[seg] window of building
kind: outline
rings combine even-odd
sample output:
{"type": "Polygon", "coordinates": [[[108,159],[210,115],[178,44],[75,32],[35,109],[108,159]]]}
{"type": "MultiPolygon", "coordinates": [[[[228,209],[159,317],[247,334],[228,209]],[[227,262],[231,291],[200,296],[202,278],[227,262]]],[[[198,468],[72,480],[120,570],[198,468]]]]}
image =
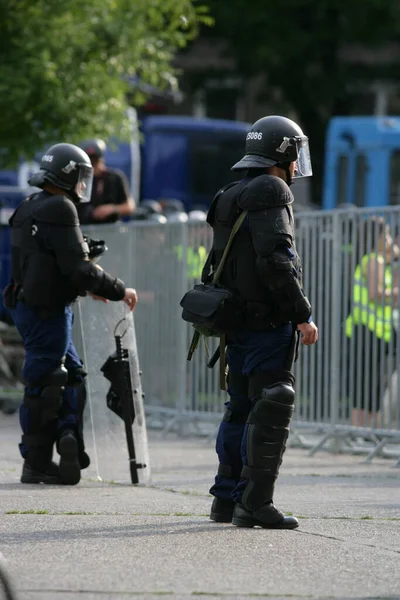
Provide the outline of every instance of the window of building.
{"type": "Polygon", "coordinates": [[[393,151],[391,158],[390,165],[390,205],[400,205],[400,149],[393,151]]]}

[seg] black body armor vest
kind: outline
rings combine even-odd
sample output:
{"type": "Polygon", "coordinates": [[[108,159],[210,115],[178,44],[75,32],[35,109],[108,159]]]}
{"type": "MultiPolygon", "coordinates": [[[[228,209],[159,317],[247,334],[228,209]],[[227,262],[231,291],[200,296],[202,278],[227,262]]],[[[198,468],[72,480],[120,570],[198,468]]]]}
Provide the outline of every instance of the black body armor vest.
{"type": "MultiPolygon", "coordinates": [[[[68,227],[62,226],[62,214],[60,214],[60,222],[48,222],[45,214],[51,214],[54,220],[54,213],[57,209],[57,201],[55,197],[46,192],[41,192],[30,197],[21,203],[10,219],[11,233],[11,279],[15,286],[21,289],[20,297],[27,305],[36,307],[51,308],[61,307],[71,303],[79,295],[79,291],[61,271],[57,263],[55,252],[46,245],[46,232],[51,228],[55,228],[62,242],[68,227]]],[[[73,253],[70,257],[73,261],[73,253]]]]}
{"type": "MultiPolygon", "coordinates": [[[[294,224],[292,208],[293,197],[287,185],[276,177],[264,174],[249,176],[228,186],[216,195],[208,215],[208,221],[214,232],[212,267],[215,272],[221,259],[234,223],[243,210],[249,210],[248,215],[234,239],[221,275],[220,284],[233,292],[240,303],[245,305],[247,325],[252,329],[262,330],[288,321],[287,314],[283,315],[266,284],[267,280],[275,278],[276,260],[271,270],[260,268],[260,260],[267,264],[277,247],[286,249],[299,286],[301,286],[301,263],[295,247],[294,224]]],[[[203,282],[209,274],[203,273],[203,282]]]]}

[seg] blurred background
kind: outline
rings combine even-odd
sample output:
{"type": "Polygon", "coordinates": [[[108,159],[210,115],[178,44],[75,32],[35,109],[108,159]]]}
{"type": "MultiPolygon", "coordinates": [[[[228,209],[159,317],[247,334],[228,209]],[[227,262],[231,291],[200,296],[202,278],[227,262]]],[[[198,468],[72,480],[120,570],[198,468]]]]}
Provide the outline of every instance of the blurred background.
{"type": "Polygon", "coordinates": [[[106,164],[124,171],[136,202],[149,199],[172,198],[183,202],[185,210],[208,206],[215,191],[231,177],[229,167],[242,155],[247,125],[268,114],[281,114],[297,120],[310,139],[314,176],[296,187],[297,208],[333,208],[340,205],[376,206],[397,203],[399,187],[400,83],[400,6],[391,0],[287,0],[283,7],[267,0],[188,0],[143,2],[106,1],[101,8],[92,0],[83,7],[75,0],[44,2],[2,0],[0,87],[0,199],[4,208],[16,205],[15,188],[27,188],[26,178],[47,145],[62,140],[77,143],[87,138],[102,138],[107,144],[106,164]],[[126,114],[127,106],[135,109],[134,116],[126,114]]]}
{"type": "MultiPolygon", "coordinates": [[[[400,405],[397,384],[397,336],[391,336],[379,367],[379,389],[372,400],[364,391],[371,386],[359,369],[357,392],[350,392],[349,378],[364,351],[346,333],[345,324],[354,307],[353,275],[366,246],[371,254],[374,220],[365,234],[364,223],[378,213],[390,230],[393,249],[399,236],[400,165],[400,3],[390,0],[290,0],[280,4],[269,0],[102,0],[62,0],[0,0],[0,290],[9,279],[9,246],[8,219],[19,202],[34,190],[26,183],[48,145],[62,141],[94,147],[92,159],[101,163],[100,181],[107,170],[120,176],[120,194],[102,199],[99,189],[93,207],[110,206],[81,221],[91,235],[107,239],[109,250],[104,260],[106,267],[137,286],[141,300],[137,312],[138,343],[147,375],[155,364],[159,377],[148,377],[148,406],[160,415],[162,406],[170,416],[188,412],[218,421],[221,403],[216,376],[208,374],[203,353],[200,366],[181,367],[189,337],[180,320],[179,299],[198,278],[212,239],[204,221],[213,196],[220,187],[235,178],[230,168],[244,153],[245,135],[251,123],[266,115],[280,114],[297,121],[310,141],[314,177],[302,179],[293,186],[298,223],[298,242],[305,266],[305,287],[313,303],[315,320],[322,326],[319,347],[308,351],[298,368],[301,389],[297,418],[323,434],[322,426],[365,427],[376,437],[383,427],[399,435],[400,405]],[[174,316],[166,327],[163,310],[174,316]],[[379,416],[384,396],[389,409],[379,416]],[[362,415],[352,421],[352,408],[362,415]],[[106,220],[98,215],[108,211],[106,220]]],[[[22,357],[7,313],[1,309],[5,388],[16,376],[22,357]]],[[[392,278],[385,292],[395,330],[398,310],[398,251],[381,251],[392,278]]],[[[383,343],[377,334],[368,343],[374,348],[365,373],[377,372],[376,360],[383,343]]]]}

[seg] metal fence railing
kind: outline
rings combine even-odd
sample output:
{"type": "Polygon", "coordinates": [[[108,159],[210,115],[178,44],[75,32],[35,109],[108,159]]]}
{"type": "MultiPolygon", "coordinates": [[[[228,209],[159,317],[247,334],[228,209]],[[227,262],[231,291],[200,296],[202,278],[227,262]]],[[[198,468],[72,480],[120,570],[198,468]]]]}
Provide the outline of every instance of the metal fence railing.
{"type": "MultiPolygon", "coordinates": [[[[320,333],[319,343],[310,348],[301,348],[300,357],[295,367],[297,395],[292,441],[308,445],[313,453],[326,444],[331,449],[368,453],[367,461],[378,453],[400,457],[400,404],[397,377],[400,365],[399,340],[397,333],[399,302],[398,285],[400,265],[396,240],[400,234],[400,206],[376,210],[353,209],[324,212],[297,213],[296,217],[297,247],[303,263],[304,287],[313,307],[313,316],[320,333]],[[361,281],[355,286],[355,272],[361,281]]],[[[212,239],[209,225],[202,223],[176,223],[156,224],[144,222],[83,228],[88,235],[106,240],[109,249],[101,261],[103,268],[137,288],[139,299],[135,320],[149,423],[182,433],[195,427],[204,432],[214,432],[223,411],[224,394],[219,390],[218,368],[207,370],[205,348],[200,347],[191,363],[185,361],[192,329],[181,320],[180,299],[198,278],[212,239]]],[[[210,340],[210,351],[214,351],[216,340],[210,340]]]]}

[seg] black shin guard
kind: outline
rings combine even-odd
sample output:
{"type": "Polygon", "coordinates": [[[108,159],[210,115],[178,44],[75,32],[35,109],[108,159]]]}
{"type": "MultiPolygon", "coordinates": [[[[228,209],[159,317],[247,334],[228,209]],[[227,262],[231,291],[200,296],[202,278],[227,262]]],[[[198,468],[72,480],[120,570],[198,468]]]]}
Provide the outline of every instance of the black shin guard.
{"type": "Polygon", "coordinates": [[[243,467],[241,476],[248,480],[242,499],[243,506],[249,510],[257,510],[265,503],[273,501],[274,484],[278,475],[289,432],[289,427],[294,407],[295,392],[293,388],[294,378],[290,372],[284,371],[274,374],[267,373],[259,374],[253,378],[253,394],[256,401],[247,421],[247,442],[246,446],[247,460],[247,465],[243,467]]]}
{"type": "MultiPolygon", "coordinates": [[[[76,416],[77,422],[73,430],[77,440],[80,468],[83,469],[87,468],[90,464],[90,459],[88,455],[85,451],[84,432],[84,413],[87,401],[87,393],[85,381],[87,374],[83,367],[78,367],[77,369],[69,369],[67,385],[75,388],[77,395],[77,409],[76,416]]],[[[70,425],[66,425],[66,429],[71,429],[70,425]]],[[[63,432],[60,432],[60,438],[63,432]]]]}
{"type": "Polygon", "coordinates": [[[29,387],[41,390],[36,396],[31,396],[25,393],[23,402],[28,411],[29,416],[27,425],[22,440],[23,445],[27,447],[26,461],[32,469],[42,472],[45,472],[51,463],[52,458],[53,446],[56,439],[56,430],[58,417],[62,399],[62,391],[67,378],[67,372],[62,365],[41,379],[34,382],[28,382],[29,387]]]}

